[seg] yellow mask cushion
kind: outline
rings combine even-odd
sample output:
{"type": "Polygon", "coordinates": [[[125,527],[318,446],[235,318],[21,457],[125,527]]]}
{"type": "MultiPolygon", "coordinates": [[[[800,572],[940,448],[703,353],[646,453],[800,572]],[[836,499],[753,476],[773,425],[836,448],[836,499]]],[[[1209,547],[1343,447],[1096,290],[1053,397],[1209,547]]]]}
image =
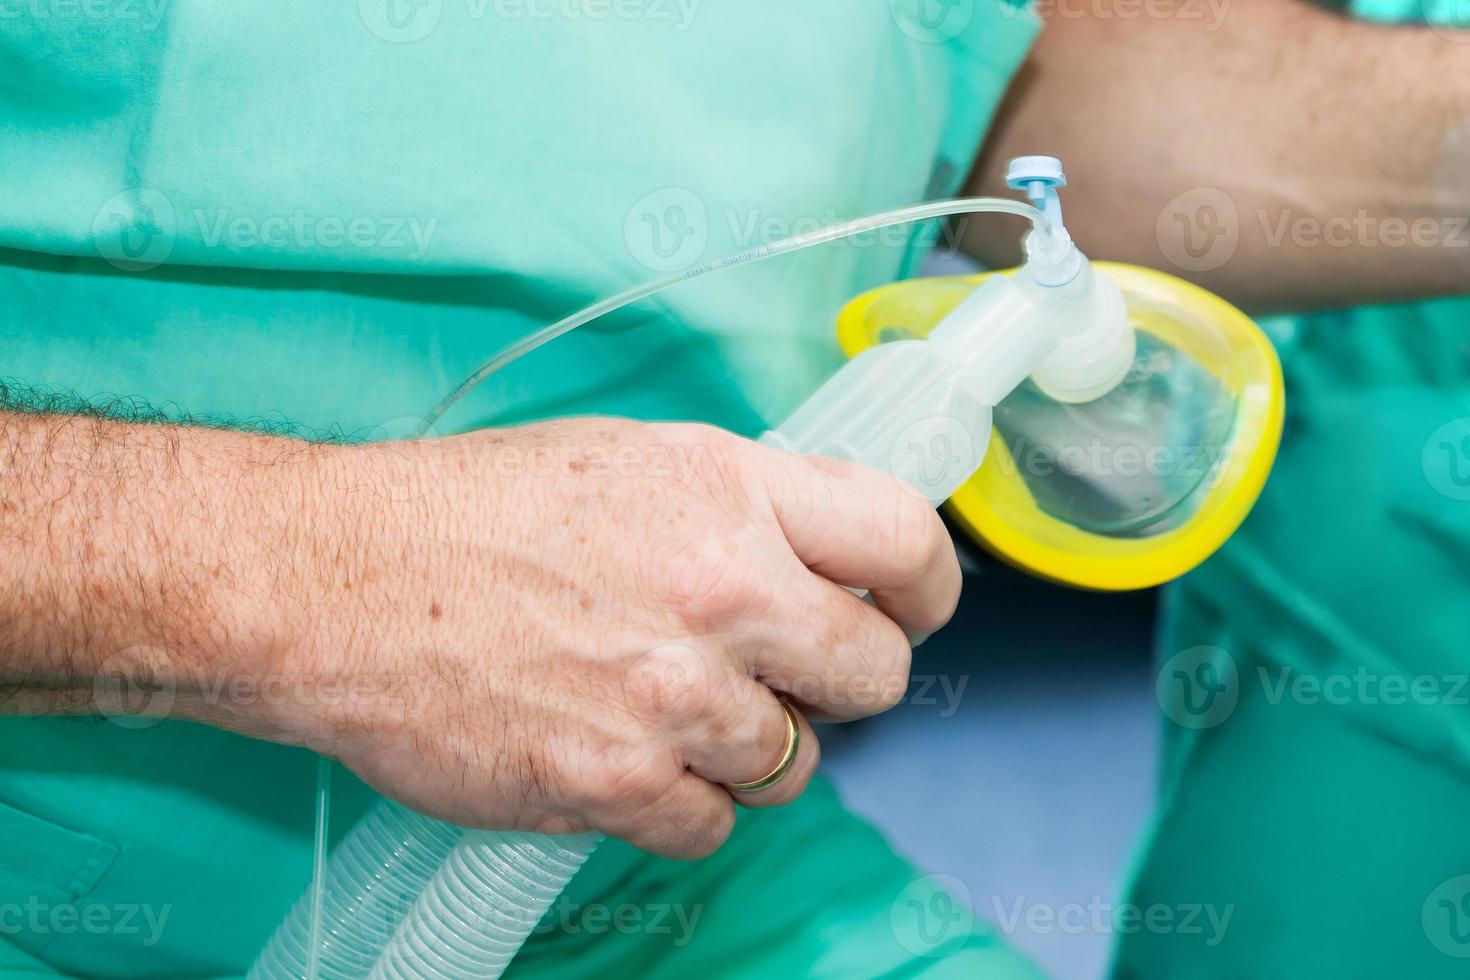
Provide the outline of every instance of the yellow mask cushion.
{"type": "MultiPolygon", "coordinates": [[[[1267,337],[1249,317],[1216,295],[1176,277],[1133,265],[1099,262],[1094,267],[1117,283],[1128,304],[1131,324],[1189,356],[1222,383],[1237,405],[1233,428],[1192,515],[1177,527],[1151,536],[1118,537],[1090,532],[1045,513],[1037,504],[1003,440],[994,432],[981,469],[952,496],[946,507],[952,516],[978,543],[1003,560],[1039,577],[1081,588],[1116,592],[1151,587],[1184,575],[1214,553],[1241,524],[1260,495],[1275,460],[1284,419],[1284,387],[1279,360],[1267,337]]],[[[849,358],[878,343],[924,336],[990,275],[1006,273],[904,280],[866,293],[850,301],[839,314],[838,340],[849,358]]]]}

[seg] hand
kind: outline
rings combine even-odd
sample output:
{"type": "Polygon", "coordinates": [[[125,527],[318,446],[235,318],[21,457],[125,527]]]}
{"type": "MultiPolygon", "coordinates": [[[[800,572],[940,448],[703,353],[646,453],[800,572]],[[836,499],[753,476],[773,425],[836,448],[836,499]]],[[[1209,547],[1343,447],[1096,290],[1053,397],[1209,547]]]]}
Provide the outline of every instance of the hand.
{"type": "Polygon", "coordinates": [[[300,636],[276,660],[297,691],[348,678],[346,698],[303,698],[270,721],[277,735],[333,755],[381,791],[423,812],[466,826],[559,833],[596,829],[669,857],[698,857],[717,849],[732,828],[733,798],[748,806],[780,805],[800,794],[818,764],[818,742],[804,717],[798,759],[782,782],[754,794],[733,793],[726,784],[757,779],[774,769],[787,744],[786,720],[778,695],[812,716],[845,720],[881,712],[899,702],[907,686],[911,635],[932,632],[950,618],[961,578],[951,542],[934,510],[917,492],[888,476],[837,461],[789,456],[708,427],[584,419],[429,441],[342,449],[315,519],[300,636]],[[872,590],[871,605],[841,586],[872,590]]]}

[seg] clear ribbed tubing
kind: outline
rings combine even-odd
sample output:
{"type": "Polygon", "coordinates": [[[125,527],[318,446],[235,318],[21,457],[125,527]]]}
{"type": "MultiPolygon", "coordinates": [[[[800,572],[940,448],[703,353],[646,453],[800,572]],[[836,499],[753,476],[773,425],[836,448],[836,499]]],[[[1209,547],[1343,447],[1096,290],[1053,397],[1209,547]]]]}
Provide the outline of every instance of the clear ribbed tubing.
{"type": "Polygon", "coordinates": [[[430,881],[371,974],[372,980],[493,980],[499,976],[598,843],[596,834],[557,837],[513,832],[467,832],[437,874],[430,881]]]}
{"type": "MultiPolygon", "coordinates": [[[[425,980],[492,980],[497,979],[600,839],[595,833],[557,837],[518,832],[465,831],[384,800],[366,814],[333,852],[324,875],[317,976],[329,980],[364,980],[368,977],[425,980]]],[[[296,904],[248,974],[250,980],[301,980],[309,975],[312,904],[310,890],[296,904]]]]}
{"type": "MultiPolygon", "coordinates": [[[[419,815],[390,801],[381,801],[365,814],[331,854],[324,874],[317,975],[326,980],[359,980],[368,976],[427,884],[441,868],[464,834],[459,828],[419,815]]],[[[250,980],[300,980],[308,975],[312,929],[312,894],[309,890],[295,905],[248,973],[250,980]]]]}

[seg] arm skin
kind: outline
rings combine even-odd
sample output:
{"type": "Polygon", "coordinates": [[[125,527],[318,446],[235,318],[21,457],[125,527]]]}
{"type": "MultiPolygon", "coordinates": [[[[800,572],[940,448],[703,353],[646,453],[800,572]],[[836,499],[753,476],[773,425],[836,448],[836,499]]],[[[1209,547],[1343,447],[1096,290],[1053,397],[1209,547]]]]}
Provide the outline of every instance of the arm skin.
{"type": "MultiPolygon", "coordinates": [[[[307,584],[328,581],[342,558],[328,547],[342,519],[318,508],[334,459],[325,447],[294,440],[164,425],[129,425],[87,416],[0,412],[0,467],[5,487],[0,522],[0,714],[94,713],[105,700],[104,685],[127,682],[167,690],[173,716],[223,723],[198,697],[215,676],[261,676],[279,665],[306,612],[300,598],[321,592],[307,584]]],[[[306,731],[288,732],[282,719],[230,718],[232,725],[296,744],[306,741],[306,731]]]]}
{"type": "MultiPolygon", "coordinates": [[[[933,632],[953,614],[961,581],[952,543],[932,506],[896,479],[851,464],[784,454],[708,427],[582,418],[410,443],[334,446],[203,428],[0,410],[0,714],[105,713],[186,719],[331,755],[386,794],[424,813],[467,826],[560,833],[596,829],[669,857],[702,857],[723,842],[733,825],[734,784],[764,776],[786,750],[788,723],[778,692],[803,711],[843,720],[892,708],[907,688],[911,635],[933,632]],[[840,585],[870,590],[871,606],[840,585]]],[[[802,791],[818,765],[818,739],[802,715],[800,747],[786,779],[738,798],[743,806],[782,806],[802,791]]]]}
{"type": "MultiPolygon", "coordinates": [[[[1078,16],[1085,10],[1113,10],[1107,0],[1058,0],[1029,62],[1024,66],[969,180],[971,193],[1006,194],[1004,171],[1010,156],[1037,153],[1060,156],[1071,180],[1063,198],[1068,229],[1088,256],[1145,264],[1189,278],[1244,306],[1258,310],[1315,308],[1466,292],[1470,278],[1470,31],[1452,38],[1423,26],[1387,26],[1357,22],[1290,0],[1226,0],[1219,18],[1202,1],[1175,7],[1191,16],[1078,16]],[[1226,192],[1238,211],[1239,242],[1229,259],[1196,271],[1177,261],[1180,225],[1158,220],[1178,195],[1199,187],[1226,192]],[[1418,220],[1420,245],[1405,241],[1418,220]]],[[[971,222],[964,238],[967,251],[996,268],[1014,264],[1020,255],[1013,230],[992,222],[971,222]]]]}

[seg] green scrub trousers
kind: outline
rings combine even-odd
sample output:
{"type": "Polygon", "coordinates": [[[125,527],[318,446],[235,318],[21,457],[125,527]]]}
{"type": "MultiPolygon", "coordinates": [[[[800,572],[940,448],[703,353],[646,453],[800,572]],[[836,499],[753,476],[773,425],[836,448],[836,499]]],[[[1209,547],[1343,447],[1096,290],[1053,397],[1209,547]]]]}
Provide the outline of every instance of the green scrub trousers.
{"type": "MultiPolygon", "coordinates": [[[[1279,463],[1253,516],[1218,556],[1171,591],[1163,618],[1158,691],[1166,714],[1159,807],[1128,898],[1144,907],[1210,904],[1232,915],[1219,945],[1205,947],[1199,936],[1146,928],[1121,938],[1114,971],[1118,978],[1410,978],[1426,980],[1470,976],[1470,475],[1470,299],[1275,318],[1265,323],[1281,351],[1288,387],[1288,414],[1279,463]]],[[[1448,14],[1450,5],[1383,0],[1356,5],[1356,14],[1385,21],[1448,14]]],[[[1445,227],[1446,246],[1470,250],[1468,232],[1445,227]]]]}
{"type": "MultiPolygon", "coordinates": [[[[405,436],[458,378],[512,339],[625,286],[819,224],[958,191],[1003,89],[1038,28],[1033,17],[992,0],[958,3],[744,0],[738,3],[449,0],[121,0],[11,5],[0,18],[0,369],[10,401],[358,440],[405,436]]],[[[199,978],[241,975],[310,878],[313,760],[308,754],[185,723],[122,716],[105,719],[0,719],[0,974],[199,978]]],[[[728,846],[703,863],[672,864],[611,841],[599,850],[510,970],[515,977],[864,976],[1024,977],[1032,970],[852,815],[821,780],[793,807],[742,814],[728,846]]],[[[909,272],[936,234],[930,227],[729,271],[567,337],[490,381],[444,422],[441,433],[535,418],[593,413],[706,421],[751,435],[778,419],[839,364],[833,315],[850,295],[909,272]]],[[[340,835],[374,795],[339,769],[334,833],[340,835]]]]}

